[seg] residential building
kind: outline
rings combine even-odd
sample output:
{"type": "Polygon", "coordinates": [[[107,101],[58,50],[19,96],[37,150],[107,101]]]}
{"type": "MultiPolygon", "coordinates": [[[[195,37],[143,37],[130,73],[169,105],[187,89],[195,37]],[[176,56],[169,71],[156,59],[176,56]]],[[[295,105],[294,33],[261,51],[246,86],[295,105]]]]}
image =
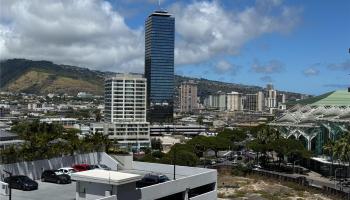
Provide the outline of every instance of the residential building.
{"type": "Polygon", "coordinates": [[[146,79],[140,75],[124,74],[120,74],[113,77],[107,78],[105,82],[105,122],[109,122],[111,123],[125,121],[129,122],[132,121],[142,122],[146,122],[146,79]]]}
{"type": "Polygon", "coordinates": [[[268,83],[267,87],[265,99],[265,107],[266,105],[267,109],[276,108],[277,106],[277,92],[278,91],[274,90],[273,85],[269,84],[268,83]]]}
{"type": "Polygon", "coordinates": [[[197,86],[193,81],[189,81],[187,82],[183,82],[180,87],[180,111],[186,113],[188,113],[196,111],[198,108],[197,88],[197,86]]]}
{"type": "Polygon", "coordinates": [[[149,124],[146,120],[146,91],[147,83],[145,78],[140,75],[124,74],[119,74],[117,75],[106,79],[105,84],[105,123],[94,123],[90,124],[90,131],[94,133],[97,132],[101,132],[109,136],[110,140],[115,140],[123,147],[131,147],[135,149],[138,149],[142,147],[149,147],[150,143],[149,124]]]}
{"type": "Polygon", "coordinates": [[[175,18],[165,11],[154,11],[147,19],[145,25],[145,76],[147,79],[147,94],[148,118],[150,122],[169,122],[173,121],[174,103],[174,51],[175,29],[175,18]]]}
{"type": "Polygon", "coordinates": [[[218,94],[214,96],[214,102],[213,100],[214,106],[214,107],[218,109],[219,110],[223,111],[226,110],[227,106],[227,103],[226,94],[222,92],[218,92],[218,94]]]}
{"type": "Polygon", "coordinates": [[[227,93],[226,96],[227,100],[226,101],[226,110],[231,111],[239,111],[243,110],[242,101],[242,94],[237,92],[230,92],[232,93],[227,93]]]}

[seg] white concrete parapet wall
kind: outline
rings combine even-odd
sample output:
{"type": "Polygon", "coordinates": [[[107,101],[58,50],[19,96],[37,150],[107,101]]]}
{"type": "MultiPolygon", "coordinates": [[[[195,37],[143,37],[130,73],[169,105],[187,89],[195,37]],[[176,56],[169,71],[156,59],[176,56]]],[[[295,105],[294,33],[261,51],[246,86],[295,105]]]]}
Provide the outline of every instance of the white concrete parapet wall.
{"type": "MultiPolygon", "coordinates": [[[[140,189],[141,191],[142,200],[152,200],[164,197],[173,194],[184,192],[188,189],[192,189],[198,187],[208,184],[217,183],[217,172],[216,170],[201,168],[197,168],[181,166],[176,166],[176,173],[180,178],[166,182],[146,187],[140,189]]],[[[134,162],[134,169],[139,170],[147,171],[151,171],[164,174],[169,174],[173,173],[173,166],[171,165],[160,164],[150,163],[134,162]]],[[[213,200],[217,199],[216,194],[216,185],[215,190],[192,198],[190,199],[201,200],[213,200]]]]}
{"type": "Polygon", "coordinates": [[[188,200],[213,200],[217,199],[217,191],[212,191],[207,193],[205,193],[191,198],[188,200]]]}
{"type": "Polygon", "coordinates": [[[8,196],[9,194],[9,188],[7,183],[0,181],[0,197],[1,197],[0,199],[2,200],[3,198],[3,196],[8,196]]]}
{"type": "Polygon", "coordinates": [[[81,163],[90,164],[97,164],[103,160],[109,160],[104,152],[94,152],[96,153],[81,154],[72,156],[68,156],[58,157],[50,159],[23,162],[8,164],[0,165],[0,174],[2,178],[6,176],[3,172],[4,169],[13,173],[13,175],[25,175],[33,179],[40,179],[43,171],[49,169],[57,169],[63,167],[69,167],[75,164],[83,164],[81,163]]]}
{"type": "Polygon", "coordinates": [[[113,196],[105,197],[98,199],[96,200],[117,200],[117,196],[115,195],[111,195],[113,196]]]}

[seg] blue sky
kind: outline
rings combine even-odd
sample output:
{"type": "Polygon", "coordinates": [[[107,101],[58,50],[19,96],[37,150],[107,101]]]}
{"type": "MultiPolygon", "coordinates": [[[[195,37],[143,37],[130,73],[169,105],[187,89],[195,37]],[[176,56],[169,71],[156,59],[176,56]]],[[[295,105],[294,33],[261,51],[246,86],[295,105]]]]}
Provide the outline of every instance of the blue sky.
{"type": "MultiPolygon", "coordinates": [[[[226,56],[224,58],[237,65],[240,65],[240,69],[235,75],[210,73],[214,62],[207,62],[196,65],[190,65],[176,66],[176,72],[180,74],[216,80],[246,84],[263,85],[268,81],[260,80],[266,76],[270,76],[272,81],[278,89],[301,92],[312,94],[320,94],[332,90],[340,88],[350,84],[350,66],[347,66],[346,70],[332,70],[327,67],[331,64],[341,64],[350,59],[350,55],[348,51],[350,47],[350,1],[319,1],[315,0],[305,1],[300,0],[296,1],[285,1],[283,4],[297,6],[302,10],[301,14],[301,20],[291,32],[283,34],[277,33],[272,33],[260,36],[246,44],[240,54],[236,56],[226,56]],[[254,62],[254,60],[267,61],[273,59],[281,61],[284,69],[280,73],[267,74],[263,76],[257,73],[252,73],[250,67],[254,62]],[[311,68],[315,70],[306,75],[304,71],[311,68]]],[[[144,19],[157,5],[148,4],[147,8],[147,12],[140,12],[139,14],[126,19],[130,26],[135,27],[143,26],[144,19]]],[[[255,2],[253,1],[220,1],[220,4],[224,5],[226,9],[240,9],[255,2]]],[[[167,7],[172,5],[173,1],[166,1],[162,3],[162,7],[167,7]]]]}
{"type": "MultiPolygon", "coordinates": [[[[174,15],[176,19],[176,64],[175,68],[177,74],[243,84],[264,86],[268,83],[273,83],[277,89],[311,94],[320,94],[350,85],[350,55],[348,51],[350,47],[350,0],[325,1],[311,0],[306,1],[302,0],[285,1],[279,0],[219,0],[209,1],[195,0],[181,1],[161,0],[161,7],[174,15]]],[[[143,72],[144,36],[144,21],[151,12],[158,8],[156,0],[80,1],[42,1],[34,0],[30,3],[21,1],[3,2],[0,19],[0,58],[24,57],[30,59],[47,59],[57,63],[70,64],[101,70],[124,72],[143,72]]]]}

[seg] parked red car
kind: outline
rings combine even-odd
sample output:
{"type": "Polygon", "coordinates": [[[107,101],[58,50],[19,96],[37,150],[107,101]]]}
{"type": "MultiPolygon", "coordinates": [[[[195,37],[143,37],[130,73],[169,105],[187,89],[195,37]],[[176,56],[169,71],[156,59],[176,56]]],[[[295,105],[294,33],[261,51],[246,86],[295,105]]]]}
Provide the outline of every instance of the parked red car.
{"type": "Polygon", "coordinates": [[[89,165],[87,164],[75,164],[77,165],[73,165],[72,168],[78,172],[85,171],[89,170],[89,165]]]}

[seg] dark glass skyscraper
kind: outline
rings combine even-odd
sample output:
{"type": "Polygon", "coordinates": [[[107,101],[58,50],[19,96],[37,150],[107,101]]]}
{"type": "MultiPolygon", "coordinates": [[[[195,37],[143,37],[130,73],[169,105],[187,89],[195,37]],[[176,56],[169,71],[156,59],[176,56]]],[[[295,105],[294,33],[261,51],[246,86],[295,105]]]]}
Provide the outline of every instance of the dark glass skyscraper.
{"type": "Polygon", "coordinates": [[[156,11],[147,18],[145,26],[146,27],[145,34],[145,76],[147,79],[147,92],[148,114],[148,120],[151,122],[171,122],[173,119],[173,108],[174,103],[173,99],[174,91],[174,51],[175,29],[175,18],[166,12],[164,11],[156,11]]]}

